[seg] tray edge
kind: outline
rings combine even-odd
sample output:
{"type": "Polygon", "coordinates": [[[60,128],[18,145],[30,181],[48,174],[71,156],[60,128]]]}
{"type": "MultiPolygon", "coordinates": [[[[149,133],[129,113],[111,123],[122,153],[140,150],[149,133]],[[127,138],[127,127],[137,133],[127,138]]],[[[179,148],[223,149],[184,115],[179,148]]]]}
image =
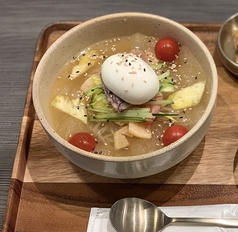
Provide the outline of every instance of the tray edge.
{"type": "MultiPolygon", "coordinates": [[[[22,184],[23,186],[24,173],[21,173],[21,169],[25,169],[26,165],[28,150],[30,144],[31,136],[35,118],[35,112],[32,99],[32,93],[31,93],[34,74],[38,64],[41,58],[47,49],[47,45],[45,42],[52,32],[53,32],[57,29],[64,30],[68,30],[79,24],[84,21],[59,21],[51,24],[45,27],[41,32],[38,38],[36,46],[35,52],[30,79],[25,102],[23,116],[19,136],[17,148],[14,162],[13,167],[12,175],[7,200],[6,208],[3,221],[3,232],[10,231],[14,231],[17,218],[17,213],[20,200],[21,196],[22,184]],[[17,162],[23,159],[23,163],[17,162]]],[[[196,29],[197,30],[202,31],[206,28],[206,31],[218,31],[222,23],[196,23],[182,22],[180,23],[192,31],[196,29]]]]}

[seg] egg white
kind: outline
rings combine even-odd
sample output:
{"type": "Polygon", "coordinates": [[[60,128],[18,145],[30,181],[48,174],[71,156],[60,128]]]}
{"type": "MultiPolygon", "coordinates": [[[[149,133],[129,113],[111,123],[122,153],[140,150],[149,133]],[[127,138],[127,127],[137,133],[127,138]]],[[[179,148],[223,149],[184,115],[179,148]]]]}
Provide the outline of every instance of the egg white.
{"type": "Polygon", "coordinates": [[[101,72],[102,81],[107,88],[116,95],[125,101],[131,104],[136,105],[140,105],[145,103],[154,97],[158,93],[159,87],[159,81],[157,76],[153,69],[143,60],[132,53],[118,53],[107,58],[102,65],[101,72]]]}

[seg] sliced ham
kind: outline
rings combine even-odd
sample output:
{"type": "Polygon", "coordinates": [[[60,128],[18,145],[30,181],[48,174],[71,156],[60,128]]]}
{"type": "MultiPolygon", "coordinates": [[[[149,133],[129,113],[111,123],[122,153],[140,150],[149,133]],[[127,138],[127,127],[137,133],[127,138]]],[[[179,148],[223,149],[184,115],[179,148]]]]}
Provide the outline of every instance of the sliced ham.
{"type": "Polygon", "coordinates": [[[131,106],[132,105],[128,103],[123,100],[117,96],[106,87],[103,83],[102,81],[103,88],[108,101],[109,101],[115,111],[119,112],[123,112],[123,111],[131,106]]]}

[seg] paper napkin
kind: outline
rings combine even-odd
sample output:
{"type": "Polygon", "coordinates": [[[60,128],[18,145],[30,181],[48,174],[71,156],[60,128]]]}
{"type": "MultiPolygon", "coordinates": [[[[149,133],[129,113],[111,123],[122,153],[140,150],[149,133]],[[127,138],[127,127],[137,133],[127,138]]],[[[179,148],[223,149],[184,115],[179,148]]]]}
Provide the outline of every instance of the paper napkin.
{"type": "MultiPolygon", "coordinates": [[[[158,207],[166,214],[171,217],[200,217],[219,218],[223,218],[238,219],[238,205],[234,204],[222,204],[218,205],[195,206],[169,207],[158,207]]],[[[90,216],[88,225],[87,232],[116,232],[111,225],[109,219],[109,208],[91,208],[90,216]]],[[[200,231],[207,232],[237,232],[238,228],[231,228],[211,227],[207,227],[201,226],[197,227],[191,226],[170,226],[163,230],[166,232],[202,232],[200,231]]]]}

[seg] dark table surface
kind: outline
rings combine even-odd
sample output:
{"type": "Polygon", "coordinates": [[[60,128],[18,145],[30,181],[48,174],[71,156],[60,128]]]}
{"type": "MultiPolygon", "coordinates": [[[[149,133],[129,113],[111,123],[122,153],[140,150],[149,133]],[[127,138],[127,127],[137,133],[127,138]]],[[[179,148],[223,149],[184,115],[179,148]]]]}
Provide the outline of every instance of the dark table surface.
{"type": "Polygon", "coordinates": [[[178,22],[223,22],[230,16],[238,12],[238,0],[180,0],[140,0],[134,1],[122,0],[118,1],[100,0],[95,1],[91,0],[69,0],[65,1],[59,0],[43,0],[39,1],[25,0],[20,1],[14,0],[7,1],[1,1],[0,12],[0,116],[0,228],[1,228],[4,215],[14,159],[16,151],[24,106],[32,65],[37,40],[40,32],[48,25],[56,21],[73,20],[82,20],[84,21],[93,17],[104,15],[104,14],[129,11],[150,13],[163,16],[174,20],[178,22]]]}

